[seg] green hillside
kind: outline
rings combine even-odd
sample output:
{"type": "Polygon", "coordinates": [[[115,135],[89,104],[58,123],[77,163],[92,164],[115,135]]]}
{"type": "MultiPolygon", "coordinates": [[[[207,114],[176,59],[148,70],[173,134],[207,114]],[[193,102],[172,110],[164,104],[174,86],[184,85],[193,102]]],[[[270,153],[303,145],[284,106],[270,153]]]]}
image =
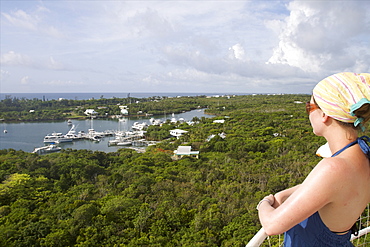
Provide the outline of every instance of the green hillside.
{"type": "MultiPolygon", "coordinates": [[[[249,95],[233,97],[165,99],[178,109],[187,104],[189,109],[197,105],[208,106],[208,113],[218,115],[212,119],[200,119],[198,124],[191,126],[175,126],[190,131],[178,140],[166,140],[156,146],[149,147],[146,153],[138,153],[129,149],[121,149],[114,153],[94,152],[87,150],[64,150],[60,153],[41,155],[12,150],[0,150],[0,246],[79,246],[192,246],[244,246],[260,227],[255,206],[263,196],[300,183],[320,159],[315,154],[318,147],[326,141],[313,135],[303,102],[309,101],[310,95],[249,95]],[[175,161],[170,157],[178,145],[191,145],[193,150],[200,151],[199,159],[188,157],[175,161]],[[213,123],[215,119],[224,119],[225,123],[213,123]],[[210,135],[216,136],[207,142],[210,135]],[[220,137],[222,132],[227,138],[220,137]]],[[[155,133],[163,130],[152,127],[147,134],[159,138],[155,133]]],[[[148,110],[151,105],[159,103],[165,108],[164,102],[143,102],[148,110]]]]}

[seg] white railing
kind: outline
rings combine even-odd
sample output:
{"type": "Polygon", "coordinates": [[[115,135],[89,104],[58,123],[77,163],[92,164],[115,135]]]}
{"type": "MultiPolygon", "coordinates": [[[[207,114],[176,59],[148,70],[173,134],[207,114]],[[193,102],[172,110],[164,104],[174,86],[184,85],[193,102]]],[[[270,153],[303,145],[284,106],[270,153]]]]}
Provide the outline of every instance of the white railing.
{"type": "MultiPolygon", "coordinates": [[[[360,228],[358,236],[352,235],[351,236],[351,240],[354,245],[354,246],[358,247],[363,246],[370,246],[370,239],[367,238],[367,235],[370,231],[370,220],[369,216],[370,212],[370,204],[369,204],[366,209],[360,217],[358,221],[359,227],[360,228]]],[[[283,240],[283,235],[273,236],[267,236],[262,227],[248,243],[245,247],[251,247],[270,246],[274,245],[275,246],[282,246],[283,240]]]]}
{"type": "Polygon", "coordinates": [[[246,246],[247,247],[256,247],[260,246],[263,242],[268,236],[265,232],[263,228],[261,228],[248,243],[246,246]]]}

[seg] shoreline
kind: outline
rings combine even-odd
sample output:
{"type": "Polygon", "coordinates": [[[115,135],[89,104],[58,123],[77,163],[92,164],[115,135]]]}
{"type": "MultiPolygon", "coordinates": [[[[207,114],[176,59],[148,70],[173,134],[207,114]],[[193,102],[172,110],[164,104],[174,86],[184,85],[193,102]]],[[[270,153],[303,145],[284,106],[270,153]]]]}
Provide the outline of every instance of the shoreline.
{"type": "MultiPolygon", "coordinates": [[[[38,122],[45,122],[58,121],[63,122],[61,121],[76,120],[87,120],[92,118],[89,116],[80,116],[72,117],[74,116],[70,117],[66,117],[61,119],[26,119],[10,120],[0,119],[0,123],[18,123],[27,122],[31,123],[38,122]]],[[[118,115],[98,116],[94,116],[93,119],[102,119],[113,120],[118,119],[123,117],[132,118],[136,118],[149,117],[160,116],[164,114],[129,114],[127,115],[118,115]]],[[[174,114],[178,114],[192,111],[193,109],[192,109],[188,111],[177,112],[173,112],[174,114]]],[[[212,115],[217,116],[217,114],[210,113],[206,112],[203,113],[206,115],[212,115]]],[[[207,108],[202,108],[205,109],[207,108]]]]}

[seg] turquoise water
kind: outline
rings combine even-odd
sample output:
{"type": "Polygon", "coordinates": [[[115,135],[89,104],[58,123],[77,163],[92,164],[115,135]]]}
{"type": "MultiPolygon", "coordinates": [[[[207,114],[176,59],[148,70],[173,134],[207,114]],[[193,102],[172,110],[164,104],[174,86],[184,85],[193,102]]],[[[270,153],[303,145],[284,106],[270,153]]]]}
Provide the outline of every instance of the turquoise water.
{"type": "MultiPolygon", "coordinates": [[[[34,148],[44,146],[43,140],[45,135],[55,132],[59,132],[65,134],[68,132],[71,126],[68,126],[66,121],[58,121],[60,122],[12,123],[1,123],[0,142],[0,149],[9,149],[22,150],[28,152],[32,152],[34,148]],[[8,133],[3,133],[5,129],[8,133]]],[[[129,131],[134,122],[145,122],[150,125],[149,121],[150,117],[144,118],[126,118],[127,122],[121,122],[117,120],[101,120],[97,119],[91,120],[74,120],[72,121],[76,128],[76,132],[83,131],[88,132],[88,129],[92,128],[98,132],[102,132],[106,130],[115,130],[129,131]]],[[[108,141],[114,139],[114,137],[106,137],[100,142],[94,142],[87,140],[80,140],[69,143],[63,143],[59,144],[63,149],[67,148],[78,149],[87,149],[95,151],[113,152],[122,147],[112,146],[108,147],[108,141]]],[[[204,114],[204,109],[201,110],[194,110],[192,111],[174,115],[176,119],[182,118],[186,121],[191,121],[195,117],[205,117],[209,118],[214,116],[204,114]]],[[[163,120],[171,119],[172,115],[165,116],[156,116],[152,118],[163,120]]]]}

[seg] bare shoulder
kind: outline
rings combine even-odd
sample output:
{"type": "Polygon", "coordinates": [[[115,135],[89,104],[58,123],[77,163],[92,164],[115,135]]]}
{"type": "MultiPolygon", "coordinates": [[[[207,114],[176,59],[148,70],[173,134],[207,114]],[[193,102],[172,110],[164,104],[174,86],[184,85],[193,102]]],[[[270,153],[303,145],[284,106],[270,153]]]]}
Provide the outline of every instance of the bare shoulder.
{"type": "Polygon", "coordinates": [[[306,179],[309,186],[312,186],[312,184],[316,184],[329,193],[338,194],[336,193],[340,191],[343,196],[344,191],[350,191],[354,188],[365,185],[361,183],[369,183],[369,171],[370,173],[369,166],[360,161],[355,158],[349,159],[349,157],[333,157],[329,158],[326,158],[320,161],[317,165],[311,172],[306,179]]]}
{"type": "Polygon", "coordinates": [[[328,179],[331,178],[336,179],[334,178],[339,178],[341,179],[348,174],[352,168],[348,165],[348,163],[345,159],[338,157],[334,157],[330,158],[326,158],[320,161],[311,172],[308,177],[313,176],[320,178],[324,177],[328,179]]]}
{"type": "Polygon", "coordinates": [[[338,157],[331,158],[327,158],[320,161],[310,173],[302,184],[305,192],[310,194],[313,193],[322,195],[323,202],[328,203],[333,199],[333,195],[337,195],[339,190],[340,191],[344,189],[344,186],[348,186],[355,177],[356,174],[345,159],[338,157]],[[319,189],[320,193],[316,193],[319,189]]]}

